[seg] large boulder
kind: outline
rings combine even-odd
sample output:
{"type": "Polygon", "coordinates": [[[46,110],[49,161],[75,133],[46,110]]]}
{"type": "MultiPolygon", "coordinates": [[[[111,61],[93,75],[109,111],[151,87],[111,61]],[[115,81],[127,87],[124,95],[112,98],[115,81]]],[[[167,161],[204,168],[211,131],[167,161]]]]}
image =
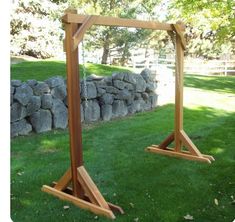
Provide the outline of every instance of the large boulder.
{"type": "Polygon", "coordinates": [[[10,94],[10,105],[12,105],[14,100],[14,99],[13,96],[14,98],[13,94],[10,94]]]}
{"type": "Polygon", "coordinates": [[[11,80],[11,86],[18,87],[23,83],[19,80],[11,80]]]}
{"type": "Polygon", "coordinates": [[[102,88],[97,88],[97,97],[99,97],[105,94],[106,92],[106,90],[102,88]]]}
{"type": "Polygon", "coordinates": [[[107,84],[105,85],[112,86],[113,84],[112,80],[113,82],[112,76],[108,76],[104,78],[104,82],[107,84]]]}
{"type": "Polygon", "coordinates": [[[145,92],[144,92],[140,95],[142,95],[143,100],[146,100],[144,101],[148,100],[149,96],[149,94],[145,92]]]}
{"type": "Polygon", "coordinates": [[[52,126],[52,116],[50,111],[49,110],[45,110],[41,109],[40,110],[34,113],[30,116],[30,121],[32,125],[34,130],[38,133],[49,131],[51,130],[52,126]]]}
{"type": "Polygon", "coordinates": [[[113,74],[112,72],[112,79],[115,80],[121,80],[121,82],[124,78],[125,74],[124,72],[122,73],[118,72],[114,72],[113,74]]]}
{"type": "Polygon", "coordinates": [[[142,76],[137,74],[138,75],[134,75],[134,76],[136,80],[136,91],[139,92],[144,92],[146,89],[146,83],[142,76]]]}
{"type": "Polygon", "coordinates": [[[147,69],[142,70],[142,72],[140,74],[147,83],[149,82],[153,82],[154,80],[151,70],[150,70],[146,68],[147,69]]]}
{"type": "Polygon", "coordinates": [[[14,94],[15,90],[15,87],[11,86],[10,89],[10,93],[13,94],[14,94]]]}
{"type": "Polygon", "coordinates": [[[94,83],[96,86],[98,91],[98,88],[106,88],[107,86],[107,82],[103,79],[100,81],[95,81],[94,83]]]}
{"type": "Polygon", "coordinates": [[[50,94],[45,94],[41,96],[41,107],[44,109],[50,109],[52,108],[53,100],[52,95],[50,94]]]}
{"type": "Polygon", "coordinates": [[[81,118],[81,122],[85,121],[84,120],[84,112],[82,104],[80,104],[80,110],[81,118]]]}
{"type": "Polygon", "coordinates": [[[107,105],[102,105],[101,108],[101,116],[104,121],[109,121],[112,117],[112,105],[106,104],[107,105]]]}
{"type": "Polygon", "coordinates": [[[11,137],[14,137],[20,135],[28,135],[32,130],[32,126],[24,119],[17,121],[13,123],[11,123],[11,137]]]}
{"type": "Polygon", "coordinates": [[[142,99],[139,100],[140,106],[140,110],[137,111],[141,112],[145,111],[146,107],[146,102],[142,99]]]}
{"type": "Polygon", "coordinates": [[[99,120],[100,118],[100,107],[97,101],[95,100],[87,100],[89,101],[85,101],[81,104],[83,104],[84,115],[84,119],[86,122],[90,122],[99,120]]]}
{"type": "Polygon", "coordinates": [[[123,88],[124,90],[125,84],[123,81],[119,80],[114,80],[113,83],[113,85],[117,88],[122,90],[123,88]]]}
{"type": "Polygon", "coordinates": [[[120,91],[115,97],[116,99],[121,100],[129,100],[131,97],[131,93],[126,89],[124,89],[120,91]]]}
{"type": "Polygon", "coordinates": [[[64,82],[64,81],[63,77],[59,76],[54,76],[56,77],[52,77],[48,79],[45,81],[51,89],[52,88],[59,86],[64,85],[65,85],[64,82]]]}
{"type": "Polygon", "coordinates": [[[127,106],[126,105],[124,101],[120,100],[115,100],[113,103],[112,109],[113,115],[113,117],[119,117],[126,116],[128,112],[127,106]]]}
{"type": "Polygon", "coordinates": [[[33,91],[32,89],[28,84],[24,83],[23,84],[16,88],[14,96],[14,100],[15,99],[20,103],[23,105],[27,105],[31,97],[32,95],[33,97],[33,91]]]}
{"type": "Polygon", "coordinates": [[[140,112],[145,110],[146,105],[145,101],[141,98],[137,100],[132,101],[134,102],[128,106],[128,111],[129,113],[133,113],[140,112]]]}
{"type": "Polygon", "coordinates": [[[114,100],[114,98],[113,94],[107,93],[103,95],[100,97],[100,100],[101,104],[112,104],[114,100]]]}
{"type": "Polygon", "coordinates": [[[11,86],[10,91],[10,106],[12,104],[14,99],[13,100],[14,97],[15,87],[11,86]]]}
{"type": "Polygon", "coordinates": [[[126,101],[126,103],[128,106],[133,103],[134,99],[134,95],[133,94],[129,94],[131,95],[126,101]]]}
{"type": "Polygon", "coordinates": [[[93,74],[89,75],[86,79],[86,81],[99,81],[103,79],[104,77],[103,76],[99,76],[95,74],[93,74]]]}
{"type": "Polygon", "coordinates": [[[149,110],[153,107],[152,106],[151,102],[147,100],[146,102],[145,100],[144,110],[147,111],[145,110],[149,110]]]}
{"type": "Polygon", "coordinates": [[[151,104],[151,108],[153,108],[157,107],[158,103],[158,95],[153,93],[154,94],[150,94],[149,99],[149,100],[151,104]]]}
{"type": "Polygon", "coordinates": [[[128,106],[128,113],[132,114],[138,112],[140,109],[140,104],[138,100],[134,100],[133,103],[128,106]]]}
{"type": "Polygon", "coordinates": [[[27,112],[25,107],[21,104],[17,102],[14,102],[11,106],[11,122],[16,122],[14,121],[20,120],[27,116],[27,112]]]}
{"type": "Polygon", "coordinates": [[[130,83],[134,85],[136,84],[136,80],[135,75],[137,74],[129,73],[125,73],[123,81],[124,80],[126,82],[130,83]]]}
{"type": "Polygon", "coordinates": [[[66,87],[63,83],[62,85],[57,86],[52,89],[51,91],[51,95],[55,98],[62,100],[66,97],[67,94],[66,87]]]}
{"type": "Polygon", "coordinates": [[[141,93],[135,93],[134,96],[135,101],[136,100],[141,99],[142,95],[141,97],[141,93]]]}
{"type": "Polygon", "coordinates": [[[126,82],[123,84],[125,84],[124,88],[130,91],[132,91],[136,88],[131,84],[126,82]]]}
{"type": "Polygon", "coordinates": [[[66,107],[62,101],[58,99],[53,99],[53,103],[52,106],[51,111],[53,115],[53,128],[65,129],[67,127],[68,123],[68,111],[66,107]]]}
{"type": "Polygon", "coordinates": [[[37,80],[31,79],[32,80],[27,80],[26,82],[30,87],[34,87],[37,83],[37,80]]]}
{"type": "Polygon", "coordinates": [[[95,84],[92,82],[86,82],[86,88],[85,90],[85,86],[84,82],[82,82],[81,87],[81,97],[82,99],[86,98],[89,99],[93,99],[97,97],[97,90],[95,84]]]}
{"type": "Polygon", "coordinates": [[[33,87],[34,94],[38,96],[41,96],[42,95],[50,92],[50,89],[47,83],[43,82],[38,82],[38,84],[33,87]]]}
{"type": "Polygon", "coordinates": [[[41,105],[41,100],[40,96],[32,96],[29,101],[29,102],[26,107],[27,115],[28,116],[35,112],[39,110],[41,105]]]}
{"type": "Polygon", "coordinates": [[[109,93],[114,94],[118,94],[120,91],[116,88],[112,86],[107,86],[106,88],[106,92],[109,93]]]}
{"type": "Polygon", "coordinates": [[[146,84],[146,92],[151,93],[149,92],[154,92],[155,91],[157,87],[157,83],[153,82],[150,82],[146,84]]]}

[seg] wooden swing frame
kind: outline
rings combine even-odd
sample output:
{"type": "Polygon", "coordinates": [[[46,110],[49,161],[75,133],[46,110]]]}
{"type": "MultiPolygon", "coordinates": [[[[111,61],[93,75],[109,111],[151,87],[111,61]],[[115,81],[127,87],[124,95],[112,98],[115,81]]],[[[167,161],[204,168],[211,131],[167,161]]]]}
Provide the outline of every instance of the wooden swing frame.
{"type": "Polygon", "coordinates": [[[80,95],[78,50],[78,46],[87,30],[93,25],[114,26],[140,28],[156,30],[164,30],[176,38],[176,63],[175,86],[175,121],[174,132],[169,135],[160,145],[153,145],[146,148],[146,151],[198,161],[209,163],[215,159],[211,156],[202,154],[201,153],[183,130],[183,72],[184,52],[186,45],[185,40],[183,35],[184,27],[183,23],[172,24],[162,23],[154,21],[144,21],[111,17],[78,15],[76,10],[66,10],[62,20],[65,26],[66,37],[65,38],[66,61],[67,67],[67,84],[68,100],[69,122],[70,146],[71,167],[65,173],[58,182],[53,182],[52,186],[43,185],[42,191],[49,193],[62,199],[73,203],[81,208],[89,210],[94,213],[105,216],[115,220],[114,210],[122,214],[124,213],[121,207],[110,203],[106,201],[90,177],[83,165],[82,134],[80,106],[80,95]],[[168,147],[174,140],[175,148],[168,147]],[[188,151],[182,150],[183,145],[188,151]]]}

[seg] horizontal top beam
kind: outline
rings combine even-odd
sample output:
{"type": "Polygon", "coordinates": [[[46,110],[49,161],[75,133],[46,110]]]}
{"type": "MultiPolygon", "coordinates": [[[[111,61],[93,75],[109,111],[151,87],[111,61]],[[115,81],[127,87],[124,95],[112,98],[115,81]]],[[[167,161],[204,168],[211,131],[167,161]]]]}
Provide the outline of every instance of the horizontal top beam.
{"type": "MultiPolygon", "coordinates": [[[[158,21],[146,21],[130,19],[119,18],[111,17],[99,16],[95,16],[96,18],[93,24],[96,25],[110,26],[123,27],[142,28],[156,30],[162,30],[171,31],[175,31],[172,26],[171,24],[156,22],[158,21]]],[[[73,23],[82,24],[84,20],[86,17],[86,15],[82,15],[76,14],[67,13],[62,17],[62,21],[66,23],[73,23]]]]}

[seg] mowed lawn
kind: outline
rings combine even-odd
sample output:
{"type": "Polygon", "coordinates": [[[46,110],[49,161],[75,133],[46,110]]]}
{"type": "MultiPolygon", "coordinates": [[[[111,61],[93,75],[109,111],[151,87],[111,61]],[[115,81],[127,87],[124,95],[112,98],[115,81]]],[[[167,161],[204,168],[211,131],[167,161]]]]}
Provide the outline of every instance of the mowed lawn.
{"type": "MultiPolygon", "coordinates": [[[[174,104],[165,105],[149,112],[136,114],[136,115],[103,123],[84,125],[83,130],[83,143],[85,166],[87,170],[100,189],[107,201],[120,205],[125,211],[124,215],[117,215],[116,221],[125,222],[137,221],[142,222],[178,222],[187,221],[184,216],[193,216],[193,221],[202,222],[208,222],[213,221],[218,222],[233,221],[235,217],[235,154],[234,150],[235,144],[234,138],[235,132],[235,78],[196,76],[186,76],[185,87],[184,129],[202,152],[214,156],[216,161],[211,164],[196,162],[152,154],[144,152],[145,147],[152,144],[158,144],[173,130],[174,116],[174,104]]],[[[78,208],[69,203],[60,200],[41,191],[41,186],[57,180],[69,166],[69,140],[68,131],[55,131],[47,133],[16,138],[11,140],[11,214],[14,222],[42,222],[68,222],[110,221],[103,217],[98,217],[87,211],[78,208]],[[69,206],[68,210],[63,208],[69,206]]]]}
{"type": "MultiPolygon", "coordinates": [[[[42,81],[54,76],[62,76],[66,79],[66,64],[64,61],[54,60],[40,60],[38,61],[24,62],[16,64],[11,65],[11,79],[18,79],[24,81],[31,79],[35,79],[39,81],[42,81]]],[[[86,69],[86,75],[94,74],[104,76],[108,76],[112,74],[114,72],[126,71],[130,71],[134,70],[130,68],[126,68],[118,66],[105,65],[99,64],[88,63],[85,65],[86,69]]],[[[83,78],[83,67],[82,63],[79,67],[80,73],[80,77],[83,78]]]]}

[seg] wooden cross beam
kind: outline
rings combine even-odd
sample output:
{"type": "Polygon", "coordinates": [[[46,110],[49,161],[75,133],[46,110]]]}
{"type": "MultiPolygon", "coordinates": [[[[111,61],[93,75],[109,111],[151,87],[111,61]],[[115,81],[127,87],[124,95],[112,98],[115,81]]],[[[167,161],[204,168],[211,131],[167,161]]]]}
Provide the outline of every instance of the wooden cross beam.
{"type": "Polygon", "coordinates": [[[183,130],[183,68],[184,50],[187,46],[183,35],[184,27],[182,24],[170,24],[153,21],[144,21],[129,19],[118,18],[98,16],[77,15],[75,10],[67,10],[62,19],[65,25],[66,38],[65,39],[66,62],[67,70],[67,84],[69,123],[70,147],[70,152],[71,166],[60,179],[51,186],[43,185],[42,190],[59,198],[73,203],[81,208],[89,210],[94,213],[103,215],[111,219],[115,219],[114,210],[122,214],[125,212],[120,207],[106,201],[84,167],[83,161],[82,140],[81,114],[80,111],[80,88],[78,50],[78,46],[87,30],[93,25],[115,26],[140,28],[156,30],[164,30],[170,33],[171,37],[176,36],[176,64],[175,87],[175,127],[174,132],[167,137],[160,145],[153,145],[147,148],[147,151],[155,153],[199,161],[203,161],[209,163],[215,159],[211,156],[201,154],[200,152],[183,130]],[[175,140],[175,148],[170,148],[167,146],[175,140]],[[183,145],[189,151],[182,151],[183,145]]]}

